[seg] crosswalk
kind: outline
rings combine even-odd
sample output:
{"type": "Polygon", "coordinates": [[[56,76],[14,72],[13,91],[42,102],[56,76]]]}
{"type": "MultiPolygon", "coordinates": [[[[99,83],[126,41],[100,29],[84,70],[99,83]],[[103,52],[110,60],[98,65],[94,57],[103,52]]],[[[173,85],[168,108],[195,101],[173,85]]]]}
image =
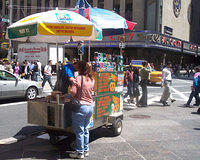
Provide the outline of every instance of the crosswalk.
{"type": "MultiPolygon", "coordinates": [[[[192,81],[190,80],[188,80],[174,79],[171,88],[172,95],[175,100],[176,98],[177,103],[184,104],[186,103],[188,99],[191,92],[190,88],[192,84],[192,81]]],[[[157,85],[155,86],[148,86],[148,105],[157,105],[160,100],[163,90],[164,89],[159,86],[161,85],[157,85]]],[[[124,107],[135,106],[134,104],[128,103],[129,97],[128,97],[124,99],[124,107]]],[[[127,92],[127,87],[124,87],[123,95],[124,94],[127,92]]],[[[142,92],[141,87],[139,87],[140,93],[140,98],[142,94],[142,92]]]]}

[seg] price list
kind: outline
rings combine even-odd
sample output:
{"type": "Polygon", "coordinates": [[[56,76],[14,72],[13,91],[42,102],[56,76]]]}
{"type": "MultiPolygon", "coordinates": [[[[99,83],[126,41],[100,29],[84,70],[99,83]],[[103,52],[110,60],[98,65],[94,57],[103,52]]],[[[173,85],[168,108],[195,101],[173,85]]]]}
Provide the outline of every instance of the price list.
{"type": "Polygon", "coordinates": [[[111,106],[110,108],[111,104],[111,96],[109,95],[105,96],[99,97],[96,99],[96,119],[98,119],[107,115],[109,115],[109,114],[111,111],[111,106]]]}

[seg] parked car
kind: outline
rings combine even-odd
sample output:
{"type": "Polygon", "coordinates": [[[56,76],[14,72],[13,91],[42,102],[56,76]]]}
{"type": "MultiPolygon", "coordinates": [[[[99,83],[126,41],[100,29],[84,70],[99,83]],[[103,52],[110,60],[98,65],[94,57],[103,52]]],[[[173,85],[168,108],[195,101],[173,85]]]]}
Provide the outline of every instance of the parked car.
{"type": "Polygon", "coordinates": [[[22,79],[9,72],[5,70],[0,70],[0,99],[8,99],[13,98],[24,97],[28,100],[32,100],[36,98],[37,96],[38,95],[42,93],[42,88],[39,82],[22,79]]]}

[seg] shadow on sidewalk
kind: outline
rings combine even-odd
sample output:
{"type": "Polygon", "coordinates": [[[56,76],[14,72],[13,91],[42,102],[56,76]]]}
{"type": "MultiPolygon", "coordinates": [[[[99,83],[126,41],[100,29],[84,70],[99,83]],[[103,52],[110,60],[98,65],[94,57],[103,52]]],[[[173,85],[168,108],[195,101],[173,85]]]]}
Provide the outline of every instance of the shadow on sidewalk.
{"type": "MultiPolygon", "coordinates": [[[[72,151],[70,144],[72,141],[69,137],[64,139],[57,144],[55,145],[50,144],[49,140],[37,138],[36,129],[41,131],[42,133],[44,128],[43,127],[35,126],[28,126],[23,128],[14,136],[17,137],[21,135],[30,135],[28,130],[32,130],[33,131],[31,132],[36,134],[32,134],[32,136],[27,136],[27,138],[16,143],[0,145],[0,158],[1,160],[14,159],[45,159],[49,160],[62,159],[68,159],[69,155],[72,151]]],[[[90,131],[90,143],[97,140],[98,139],[104,137],[114,137],[111,130],[104,127],[101,127],[90,131]]]]}

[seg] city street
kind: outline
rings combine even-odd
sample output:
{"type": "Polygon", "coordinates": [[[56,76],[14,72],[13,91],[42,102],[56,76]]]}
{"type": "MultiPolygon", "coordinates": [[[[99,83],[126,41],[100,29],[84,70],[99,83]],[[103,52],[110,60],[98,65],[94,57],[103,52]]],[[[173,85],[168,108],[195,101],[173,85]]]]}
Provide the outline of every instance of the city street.
{"type": "MultiPolygon", "coordinates": [[[[186,101],[190,93],[191,80],[173,79],[173,97],[178,100],[168,107],[164,107],[158,102],[162,92],[161,86],[148,86],[148,93],[149,107],[147,108],[136,108],[132,109],[129,105],[124,104],[124,113],[123,130],[121,135],[117,137],[113,137],[110,130],[105,128],[99,128],[91,132],[90,153],[90,157],[87,159],[99,159],[148,160],[160,160],[164,159],[171,160],[198,160],[200,156],[200,143],[199,145],[200,137],[200,115],[196,114],[197,108],[184,108],[183,105],[186,101]]],[[[0,144],[0,155],[2,160],[11,159],[68,159],[68,153],[70,153],[69,145],[67,139],[62,140],[59,145],[54,146],[49,143],[47,134],[45,134],[42,127],[27,125],[27,114],[26,103],[23,99],[22,101],[3,103],[0,106],[0,144]]]]}

